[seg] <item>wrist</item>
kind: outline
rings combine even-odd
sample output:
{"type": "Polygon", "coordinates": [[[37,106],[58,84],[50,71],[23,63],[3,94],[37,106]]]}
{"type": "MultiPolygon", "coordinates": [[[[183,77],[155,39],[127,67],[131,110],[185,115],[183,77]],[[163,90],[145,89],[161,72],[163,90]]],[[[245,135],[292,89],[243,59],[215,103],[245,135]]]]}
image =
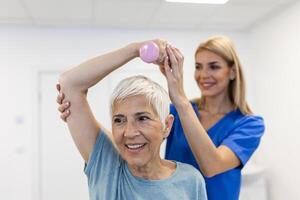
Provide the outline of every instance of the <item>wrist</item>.
{"type": "Polygon", "coordinates": [[[139,50],[142,45],[142,43],[136,42],[132,43],[130,43],[130,44],[126,46],[129,50],[130,54],[130,56],[132,59],[138,57],[139,57],[139,50]]]}
{"type": "Polygon", "coordinates": [[[173,102],[174,105],[178,111],[180,110],[185,111],[188,107],[189,105],[190,107],[190,101],[185,97],[183,98],[182,98],[175,102],[173,102]]]}

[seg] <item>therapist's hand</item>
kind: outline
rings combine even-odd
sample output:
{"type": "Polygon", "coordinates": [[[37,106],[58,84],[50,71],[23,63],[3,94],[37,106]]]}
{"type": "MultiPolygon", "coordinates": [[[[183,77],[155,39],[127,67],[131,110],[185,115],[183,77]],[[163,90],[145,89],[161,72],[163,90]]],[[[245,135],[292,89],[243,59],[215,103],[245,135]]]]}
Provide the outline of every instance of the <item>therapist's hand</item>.
{"type": "Polygon", "coordinates": [[[165,57],[163,68],[165,70],[161,72],[165,75],[165,76],[167,80],[169,93],[170,98],[173,104],[176,106],[189,101],[185,94],[183,83],[183,69],[184,57],[180,51],[179,49],[170,45],[167,45],[166,49],[167,55],[166,59],[165,57]]]}
{"type": "Polygon", "coordinates": [[[56,100],[58,104],[59,104],[58,109],[60,113],[60,117],[65,123],[66,121],[70,114],[71,114],[69,109],[71,104],[69,103],[71,102],[65,101],[64,102],[65,95],[61,92],[61,88],[59,83],[58,85],[57,83],[56,88],[59,93],[56,100]]]}

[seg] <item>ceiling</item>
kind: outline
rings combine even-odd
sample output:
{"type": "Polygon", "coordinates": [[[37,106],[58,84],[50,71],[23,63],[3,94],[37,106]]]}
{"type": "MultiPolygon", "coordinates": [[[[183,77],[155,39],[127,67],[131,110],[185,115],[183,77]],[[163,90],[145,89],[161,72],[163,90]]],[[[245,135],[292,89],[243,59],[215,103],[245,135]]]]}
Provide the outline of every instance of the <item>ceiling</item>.
{"type": "Polygon", "coordinates": [[[26,25],[41,26],[72,27],[120,28],[167,29],[217,30],[246,30],[263,20],[277,14],[299,0],[230,0],[226,5],[206,5],[173,3],[168,3],[163,0],[0,0],[0,24],[26,25]]]}

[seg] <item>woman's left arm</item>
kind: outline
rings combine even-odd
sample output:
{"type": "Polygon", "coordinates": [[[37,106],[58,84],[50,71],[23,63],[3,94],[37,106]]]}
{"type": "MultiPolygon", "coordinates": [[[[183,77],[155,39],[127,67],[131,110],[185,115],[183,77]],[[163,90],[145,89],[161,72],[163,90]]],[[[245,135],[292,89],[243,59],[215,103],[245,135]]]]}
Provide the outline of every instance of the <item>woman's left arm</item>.
{"type": "Polygon", "coordinates": [[[181,123],[185,133],[187,140],[195,158],[204,176],[211,177],[239,166],[241,162],[237,156],[233,152],[233,151],[224,145],[217,147],[215,145],[209,137],[206,131],[200,122],[192,107],[192,106],[185,94],[183,86],[183,64],[184,58],[179,50],[171,46],[167,46],[167,51],[168,57],[165,59],[164,64],[165,73],[164,74],[166,78],[168,83],[168,87],[170,98],[176,109],[179,115],[181,123]]]}

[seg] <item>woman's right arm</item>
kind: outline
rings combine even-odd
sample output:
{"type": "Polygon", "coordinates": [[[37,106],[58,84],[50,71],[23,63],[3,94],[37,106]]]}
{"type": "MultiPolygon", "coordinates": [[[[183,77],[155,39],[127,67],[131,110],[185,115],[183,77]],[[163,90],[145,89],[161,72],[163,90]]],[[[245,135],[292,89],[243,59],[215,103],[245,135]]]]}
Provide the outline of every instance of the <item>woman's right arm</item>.
{"type": "Polygon", "coordinates": [[[139,56],[138,50],[141,45],[140,43],[133,43],[117,50],[97,57],[87,61],[61,74],[59,78],[60,87],[60,94],[64,94],[65,98],[63,102],[67,101],[73,103],[69,110],[72,114],[67,119],[68,128],[75,143],[81,155],[86,162],[88,162],[89,157],[95,143],[100,130],[105,131],[101,125],[96,120],[87,101],[87,95],[88,89],[100,81],[111,72],[125,64],[129,61],[139,56]]]}

